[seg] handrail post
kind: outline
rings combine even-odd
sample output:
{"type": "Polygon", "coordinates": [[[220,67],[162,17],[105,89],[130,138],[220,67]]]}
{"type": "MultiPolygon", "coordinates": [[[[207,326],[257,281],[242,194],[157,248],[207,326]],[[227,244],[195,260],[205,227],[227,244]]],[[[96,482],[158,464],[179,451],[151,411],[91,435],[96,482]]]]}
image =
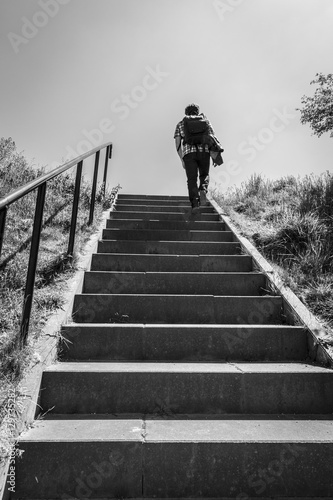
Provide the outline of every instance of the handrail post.
{"type": "Polygon", "coordinates": [[[39,247],[42,224],[46,189],[46,182],[38,187],[38,192],[37,196],[34,220],[33,230],[31,243],[28,269],[24,297],[22,317],[20,331],[20,339],[21,345],[25,345],[27,340],[32,304],[36,271],[39,247]]]}
{"type": "Polygon", "coordinates": [[[73,201],[72,214],[69,241],[67,254],[71,257],[73,256],[74,245],[76,229],[77,217],[79,200],[82,170],[83,161],[80,161],[77,165],[76,179],[75,184],[74,197],[73,201]]]}
{"type": "Polygon", "coordinates": [[[97,151],[95,156],[95,160],[94,171],[92,189],[91,193],[90,212],[89,216],[88,225],[91,225],[93,221],[94,215],[95,201],[96,195],[96,191],[98,172],[100,153],[100,151],[97,151]]]}
{"type": "Polygon", "coordinates": [[[106,150],[105,161],[104,171],[103,180],[103,196],[105,196],[106,187],[106,183],[108,167],[108,162],[110,151],[110,146],[107,146],[106,150]]]}
{"type": "Polygon", "coordinates": [[[1,257],[2,250],[4,235],[5,229],[6,219],[8,208],[6,205],[0,212],[0,259],[1,257]]]}
{"type": "Polygon", "coordinates": [[[4,197],[0,199],[0,259],[2,254],[8,207],[31,192],[37,189],[37,194],[28,267],[24,293],[24,298],[19,335],[16,342],[25,345],[27,341],[33,298],[40,240],[43,223],[43,217],[47,184],[51,180],[71,168],[77,166],[73,201],[72,208],[72,214],[68,247],[68,256],[73,257],[74,244],[75,240],[81,181],[82,173],[83,161],[89,157],[96,153],[95,164],[94,178],[90,208],[89,224],[93,222],[96,197],[96,192],[100,154],[101,149],[106,149],[103,186],[102,191],[105,196],[108,162],[112,155],[112,143],[106,143],[91,150],[67,162],[48,173],[46,173],[32,180],[23,186],[11,192],[4,197]]]}

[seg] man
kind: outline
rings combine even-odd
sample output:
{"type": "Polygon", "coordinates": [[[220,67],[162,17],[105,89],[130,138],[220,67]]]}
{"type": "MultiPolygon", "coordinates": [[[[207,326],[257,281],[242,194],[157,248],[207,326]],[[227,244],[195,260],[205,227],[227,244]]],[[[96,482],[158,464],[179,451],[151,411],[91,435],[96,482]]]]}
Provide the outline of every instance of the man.
{"type": "Polygon", "coordinates": [[[174,136],[176,149],[186,172],[189,198],[192,206],[192,213],[198,213],[200,205],[205,205],[207,202],[206,194],[208,189],[209,178],[210,156],[208,145],[201,142],[202,136],[198,131],[197,135],[197,139],[193,139],[188,131],[188,127],[187,123],[194,121],[201,122],[206,121],[207,127],[203,132],[204,134],[215,135],[212,127],[208,119],[201,113],[198,105],[193,103],[189,105],[185,109],[185,118],[177,124],[174,136]],[[198,188],[198,174],[200,183],[198,188]]]}

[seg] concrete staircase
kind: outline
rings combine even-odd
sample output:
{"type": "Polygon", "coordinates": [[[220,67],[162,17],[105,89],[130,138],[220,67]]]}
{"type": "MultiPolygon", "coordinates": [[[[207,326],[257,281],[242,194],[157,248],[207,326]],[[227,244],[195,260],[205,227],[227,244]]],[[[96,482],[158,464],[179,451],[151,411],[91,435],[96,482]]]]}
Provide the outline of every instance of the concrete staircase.
{"type": "Polygon", "coordinates": [[[202,207],[200,215],[193,217],[186,197],[119,195],[91,264],[91,270],[86,272],[82,293],[74,297],[74,323],[64,326],[62,333],[67,339],[60,362],[48,368],[43,375],[39,403],[45,416],[20,437],[19,448],[25,452],[17,464],[17,498],[41,499],[82,498],[215,498],[221,499],[278,498],[333,498],[333,371],[308,362],[307,333],[302,327],[286,324],[283,299],[273,294],[267,277],[253,269],[251,256],[240,254],[240,246],[232,232],[227,230],[212,206],[202,207]]]}

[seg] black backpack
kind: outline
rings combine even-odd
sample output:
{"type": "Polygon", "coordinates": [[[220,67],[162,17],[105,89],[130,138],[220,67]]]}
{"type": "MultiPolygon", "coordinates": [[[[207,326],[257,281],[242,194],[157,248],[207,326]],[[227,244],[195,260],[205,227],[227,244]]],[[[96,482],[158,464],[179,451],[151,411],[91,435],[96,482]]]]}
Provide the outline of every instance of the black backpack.
{"type": "Polygon", "coordinates": [[[184,142],[190,145],[206,144],[207,139],[208,134],[209,136],[209,128],[208,121],[202,114],[197,116],[185,116],[183,120],[185,137],[184,138],[184,142]]]}

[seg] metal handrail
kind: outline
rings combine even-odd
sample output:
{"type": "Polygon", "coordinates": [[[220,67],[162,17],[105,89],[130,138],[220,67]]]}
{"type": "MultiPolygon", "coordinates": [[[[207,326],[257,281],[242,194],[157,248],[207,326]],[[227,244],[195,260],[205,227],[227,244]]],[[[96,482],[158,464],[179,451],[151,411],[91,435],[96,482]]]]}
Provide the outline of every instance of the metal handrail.
{"type": "Polygon", "coordinates": [[[0,210],[16,201],[38,187],[46,181],[48,181],[60,174],[76,165],[80,162],[105,148],[109,147],[110,149],[109,154],[106,159],[111,158],[112,150],[112,143],[108,142],[100,146],[98,146],[88,152],[81,155],[74,159],[67,162],[62,165],[60,165],[53,170],[31,181],[20,188],[18,188],[4,197],[0,199],[0,210]]]}
{"type": "Polygon", "coordinates": [[[100,152],[106,147],[102,192],[105,196],[105,191],[108,167],[108,161],[112,155],[112,143],[108,142],[89,151],[59,166],[53,170],[31,181],[25,185],[17,189],[0,199],[0,258],[3,243],[8,207],[37,188],[37,195],[31,244],[29,262],[24,297],[19,340],[22,346],[26,344],[28,335],[32,304],[39,247],[42,224],[47,182],[76,165],[77,166],[72,211],[69,240],[67,254],[71,259],[73,255],[75,239],[78,208],[82,171],[83,161],[95,153],[95,160],[88,226],[93,222],[97,182],[100,152]]]}

